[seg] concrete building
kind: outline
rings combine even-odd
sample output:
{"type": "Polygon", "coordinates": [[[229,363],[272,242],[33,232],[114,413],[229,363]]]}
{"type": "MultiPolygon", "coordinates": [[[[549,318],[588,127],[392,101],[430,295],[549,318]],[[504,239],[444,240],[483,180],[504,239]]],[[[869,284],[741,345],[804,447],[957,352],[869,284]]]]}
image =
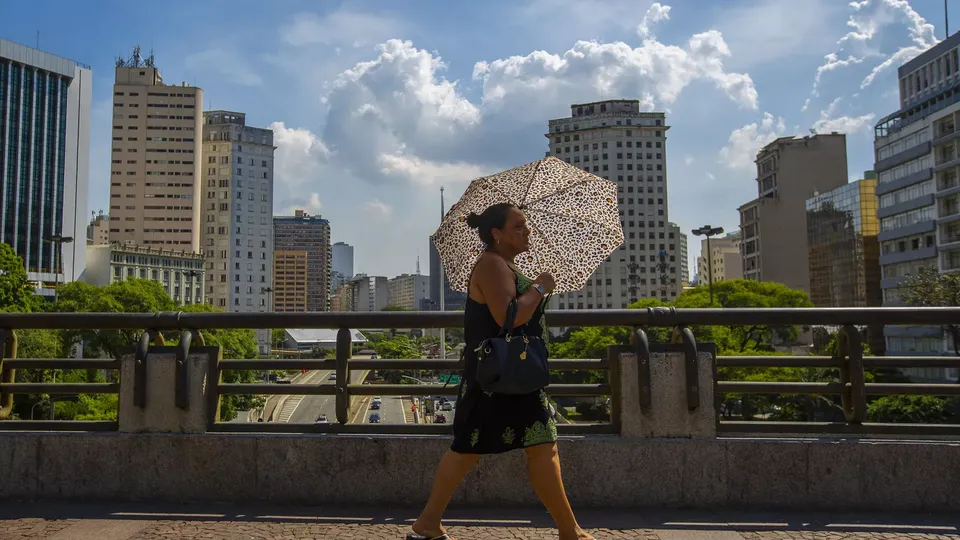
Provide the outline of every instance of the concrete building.
{"type": "Polygon", "coordinates": [[[207,302],[220,309],[237,312],[269,312],[269,289],[273,283],[273,237],[272,224],[274,147],[272,130],[246,126],[244,113],[217,110],[203,112],[203,185],[201,245],[207,261],[207,302]]]}
{"type": "MultiPolygon", "coordinates": [[[[942,272],[960,271],[960,133],[957,129],[960,110],[960,34],[955,34],[898,68],[900,109],[877,122],[875,130],[875,167],[878,181],[876,190],[879,198],[881,286],[884,306],[902,306],[898,288],[907,276],[914,275],[922,268],[937,268],[942,272]]],[[[885,330],[887,355],[940,354],[953,350],[940,327],[888,326],[885,330]]],[[[917,380],[956,380],[956,371],[939,368],[917,368],[908,371],[917,380]]]]}
{"type": "Polygon", "coordinates": [[[343,283],[334,291],[331,311],[355,311],[366,312],[381,311],[389,305],[390,295],[390,288],[389,281],[386,277],[378,276],[369,276],[362,274],[357,274],[354,278],[343,283]]]}
{"type": "Polygon", "coordinates": [[[444,310],[449,311],[459,310],[465,306],[467,296],[466,292],[454,291],[450,286],[449,280],[445,272],[442,272],[442,262],[435,243],[435,238],[432,234],[429,238],[429,296],[430,302],[419,309],[430,310],[440,310],[440,303],[441,287],[444,295],[444,310]],[[443,274],[443,281],[441,285],[441,274],[443,274]]]}
{"type": "Polygon", "coordinates": [[[85,246],[87,253],[87,269],[84,280],[91,285],[102,286],[131,279],[147,279],[160,283],[173,300],[182,305],[186,305],[204,302],[204,260],[202,255],[182,250],[158,247],[144,247],[132,245],[102,244],[85,246]]]}
{"type": "Polygon", "coordinates": [[[332,245],[331,250],[331,271],[330,288],[331,294],[343,282],[353,277],[354,273],[354,247],[343,242],[337,242],[332,245]]]}
{"type": "Polygon", "coordinates": [[[273,218],[274,228],[274,249],[285,251],[307,251],[308,278],[307,283],[307,311],[325,311],[329,310],[331,260],[330,227],[329,221],[318,216],[311,216],[302,210],[296,210],[294,216],[277,216],[273,218]]]}
{"type": "Polygon", "coordinates": [[[811,301],[818,307],[868,307],[881,305],[882,297],[880,287],[879,244],[877,239],[879,224],[877,216],[876,179],[872,171],[862,179],[808,199],[806,220],[810,283],[809,288],[811,301]]]}
{"type": "Polygon", "coordinates": [[[110,226],[109,217],[101,212],[93,216],[87,228],[86,235],[86,243],[89,245],[100,245],[109,243],[109,230],[110,226]]]}
{"type": "Polygon", "coordinates": [[[832,133],[801,137],[785,137],[777,139],[760,150],[756,158],[758,198],[739,207],[743,274],[743,278],[759,281],[779,282],[789,287],[809,292],[809,277],[806,229],[806,201],[816,193],[827,192],[848,183],[845,134],[832,133]]]}
{"type": "MultiPolygon", "coordinates": [[[[743,271],[741,251],[740,232],[736,231],[721,237],[710,238],[710,269],[712,269],[713,283],[743,278],[743,271]]],[[[709,284],[708,255],[707,242],[705,238],[701,242],[701,255],[697,257],[697,285],[709,284]]]]}
{"type": "Polygon", "coordinates": [[[677,280],[681,287],[689,285],[690,280],[688,258],[688,236],[682,231],[678,225],[674,223],[670,223],[670,230],[676,240],[675,248],[677,261],[679,263],[677,267],[677,280]]]}
{"type": "Polygon", "coordinates": [[[429,277],[417,274],[403,274],[389,280],[388,285],[388,305],[411,310],[420,310],[424,304],[424,300],[429,298],[429,277]]]}
{"type": "Polygon", "coordinates": [[[137,46],[130,59],[117,59],[114,88],[110,204],[110,242],[152,247],[163,246],[195,252],[200,252],[201,151],[203,91],[183,83],[179,85],[165,85],[160,71],[154,64],[153,56],[143,59],[137,46]]]}
{"type": "Polygon", "coordinates": [[[681,245],[674,229],[674,239],[667,238],[671,230],[668,219],[666,137],[665,113],[641,112],[638,100],[611,100],[600,102],[571,105],[571,117],[550,120],[547,136],[550,146],[548,153],[587,171],[617,183],[625,242],[596,271],[582,290],[555,295],[552,305],[560,309],[626,308],[628,304],[641,298],[655,297],[670,301],[682,291],[681,264],[677,253],[681,245]],[[661,269],[661,251],[667,264],[666,270],[661,269]],[[665,275],[668,283],[660,283],[665,275]]]}
{"type": "Polygon", "coordinates": [[[302,312],[307,311],[307,286],[309,270],[308,253],[302,250],[298,251],[276,250],[274,254],[274,278],[272,290],[272,310],[279,312],[302,312]]]}
{"type": "Polygon", "coordinates": [[[0,242],[8,243],[24,261],[29,280],[40,284],[39,293],[52,296],[56,284],[82,279],[86,264],[86,225],[89,169],[92,74],[89,66],[0,38],[0,187],[0,242]],[[57,235],[74,239],[70,243],[44,241],[57,235]]]}

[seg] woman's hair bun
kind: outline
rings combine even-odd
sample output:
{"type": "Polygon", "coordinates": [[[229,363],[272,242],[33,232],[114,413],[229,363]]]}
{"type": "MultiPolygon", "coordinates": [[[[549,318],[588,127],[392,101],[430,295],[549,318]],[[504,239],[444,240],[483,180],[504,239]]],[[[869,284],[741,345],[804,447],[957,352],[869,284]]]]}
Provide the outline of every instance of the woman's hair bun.
{"type": "Polygon", "coordinates": [[[467,225],[472,228],[477,229],[481,226],[483,222],[483,217],[480,215],[472,212],[467,216],[466,221],[467,225]]]}

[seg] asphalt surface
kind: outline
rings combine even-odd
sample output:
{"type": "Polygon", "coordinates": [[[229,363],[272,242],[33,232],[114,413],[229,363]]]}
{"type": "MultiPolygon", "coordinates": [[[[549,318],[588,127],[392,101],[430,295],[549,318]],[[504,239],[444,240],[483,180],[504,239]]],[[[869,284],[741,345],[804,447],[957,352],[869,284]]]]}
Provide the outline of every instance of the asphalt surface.
{"type": "Polygon", "coordinates": [[[402,424],[406,423],[404,413],[402,400],[400,396],[381,396],[382,399],[380,409],[373,409],[372,400],[367,404],[367,409],[365,413],[361,418],[363,422],[368,422],[371,415],[375,413],[379,414],[381,419],[379,423],[386,424],[402,424]]]}
{"type": "MultiPolygon", "coordinates": [[[[303,397],[288,420],[289,423],[314,423],[321,414],[326,414],[329,422],[336,422],[336,399],[333,395],[327,396],[313,395],[303,397]]],[[[310,378],[310,384],[335,385],[334,381],[330,377],[333,371],[317,371],[318,375],[310,378]]],[[[365,371],[351,371],[351,383],[358,383],[365,371]]]]}

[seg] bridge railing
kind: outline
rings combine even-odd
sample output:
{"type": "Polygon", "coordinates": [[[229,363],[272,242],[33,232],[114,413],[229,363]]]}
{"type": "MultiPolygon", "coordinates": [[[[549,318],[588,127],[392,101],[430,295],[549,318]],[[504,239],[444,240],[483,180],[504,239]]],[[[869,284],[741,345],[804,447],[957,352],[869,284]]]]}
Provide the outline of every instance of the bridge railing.
{"type": "MultiPolygon", "coordinates": [[[[0,369],[0,413],[9,413],[13,394],[65,395],[130,392],[133,407],[144,409],[148,392],[171,392],[178,410],[203,409],[206,431],[389,433],[445,433],[449,426],[422,424],[392,425],[349,424],[351,396],[386,395],[455,395],[457,386],[419,385],[353,384],[349,376],[351,370],[421,369],[453,371],[460,368],[457,360],[417,360],[352,359],[351,329],[378,328],[454,328],[462,325],[462,312],[308,313],[197,313],[167,312],[148,314],[112,313],[76,313],[0,314],[0,337],[5,347],[0,369]],[[204,330],[235,328],[325,328],[338,330],[335,359],[220,359],[216,353],[207,365],[202,403],[193,398],[188,357],[217,350],[203,345],[204,330]],[[140,338],[127,357],[131,370],[123,371],[124,359],[17,359],[14,329],[139,330],[140,338]],[[337,422],[328,424],[220,423],[217,412],[220,396],[229,395],[335,395],[337,422]],[[245,384],[220,382],[224,370],[329,369],[337,372],[336,384],[245,384]],[[15,369],[91,369],[112,371],[111,383],[16,383],[15,369]],[[148,356],[163,353],[175,358],[172,388],[148,387],[148,356]],[[179,344],[172,347],[164,345],[164,335],[180,334],[179,344]]],[[[610,401],[610,422],[595,424],[560,424],[558,430],[565,434],[632,433],[657,435],[658,431],[644,432],[643,423],[657,424],[654,417],[679,395],[684,415],[708,415],[715,433],[760,434],[821,433],[903,435],[960,435],[960,426],[940,424],[892,424],[867,422],[868,396],[897,395],[960,396],[960,384],[866,383],[865,367],[960,367],[960,359],[952,357],[866,357],[861,353],[859,325],[910,325],[941,326],[960,322],[960,308],[694,309],[653,308],[644,310],[563,310],[547,313],[551,326],[568,328],[597,326],[633,328],[631,344],[608,347],[606,358],[586,360],[551,360],[553,370],[596,370],[606,372],[605,382],[597,384],[554,384],[546,390],[553,396],[607,396],[610,401]],[[835,356],[714,357],[711,344],[696,343],[694,327],[731,325],[800,326],[841,326],[835,356]],[[836,422],[783,422],[730,420],[719,414],[724,394],[799,394],[839,396],[844,419],[836,422]],[[765,367],[818,367],[838,370],[837,382],[763,382],[718,380],[717,367],[765,367]],[[673,328],[671,343],[650,343],[646,329],[658,327],[673,328]],[[679,386],[666,388],[660,378],[678,377],[679,386]],[[704,354],[711,364],[704,371],[704,354]]],[[[118,422],[16,420],[0,422],[0,429],[117,430],[118,422]]]]}

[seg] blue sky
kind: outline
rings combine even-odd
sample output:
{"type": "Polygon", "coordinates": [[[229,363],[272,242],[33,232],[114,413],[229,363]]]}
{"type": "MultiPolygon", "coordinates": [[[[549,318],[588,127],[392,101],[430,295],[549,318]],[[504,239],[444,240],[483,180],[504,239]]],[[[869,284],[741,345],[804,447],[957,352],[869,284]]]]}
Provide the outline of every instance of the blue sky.
{"type": "MultiPolygon", "coordinates": [[[[608,98],[641,99],[645,108],[668,113],[669,217],[686,231],[706,223],[736,230],[738,206],[755,196],[753,157],[760,146],[779,136],[838,130],[848,134],[849,177],[855,179],[872,166],[872,128],[876,120],[897,109],[896,67],[944,37],[942,2],[913,0],[723,0],[631,1],[609,0],[495,0],[483,2],[286,0],[272,3],[243,0],[167,1],[161,7],[111,0],[81,2],[40,0],[29,2],[0,1],[0,36],[18,42],[40,48],[93,66],[94,79],[90,209],[108,207],[110,121],[114,59],[137,44],[154,54],[167,83],[187,82],[204,88],[205,107],[246,112],[248,124],[274,128],[277,146],[275,214],[303,208],[331,219],[333,239],[355,245],[357,272],[390,276],[414,270],[418,250],[426,270],[427,237],[439,223],[439,186],[445,186],[448,208],[472,178],[538,159],[547,150],[546,121],[569,114],[569,104],[608,98]]],[[[690,268],[699,247],[692,242],[690,268]]]]}

